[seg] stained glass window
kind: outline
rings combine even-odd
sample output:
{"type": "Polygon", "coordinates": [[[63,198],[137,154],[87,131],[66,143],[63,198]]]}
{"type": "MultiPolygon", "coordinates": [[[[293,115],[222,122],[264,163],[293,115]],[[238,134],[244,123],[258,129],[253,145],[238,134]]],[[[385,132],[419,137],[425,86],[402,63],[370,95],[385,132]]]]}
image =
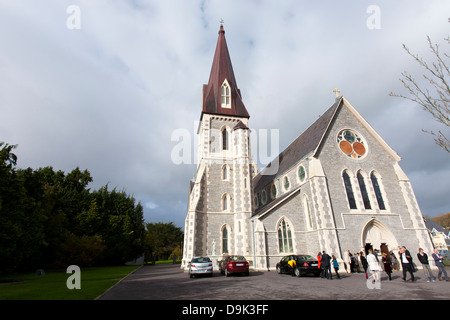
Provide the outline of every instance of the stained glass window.
{"type": "Polygon", "coordinates": [[[278,229],[279,251],[282,252],[292,252],[293,250],[292,235],[291,229],[288,223],[283,219],[279,225],[278,229]]]}
{"type": "Polygon", "coordinates": [[[272,198],[275,199],[277,195],[277,189],[274,183],[271,188],[272,198]]]}
{"type": "Polygon", "coordinates": [[[360,159],[364,157],[367,153],[367,146],[365,140],[358,134],[351,130],[345,129],[340,132],[337,137],[337,142],[341,151],[349,157],[353,159],[360,159]]]}
{"type": "Polygon", "coordinates": [[[301,165],[298,170],[298,173],[300,181],[303,182],[305,179],[306,175],[305,168],[301,165]]]}
{"type": "Polygon", "coordinates": [[[378,204],[380,210],[386,210],[380,187],[376,176],[372,171],[371,175],[371,179],[372,183],[375,193],[378,204]]]}
{"type": "Polygon", "coordinates": [[[228,231],[226,227],[225,226],[222,232],[222,253],[228,253],[228,231]]]}
{"type": "Polygon", "coordinates": [[[349,205],[350,207],[350,209],[357,209],[356,203],[351,183],[350,178],[347,172],[344,172],[343,174],[343,178],[346,191],[349,205]]]}
{"type": "Polygon", "coordinates": [[[285,176],[284,179],[284,186],[285,190],[288,190],[290,186],[290,184],[289,180],[287,176],[285,176]]]}
{"type": "Polygon", "coordinates": [[[371,209],[370,199],[369,198],[366,187],[365,183],[364,178],[360,172],[357,173],[357,178],[361,193],[362,196],[365,209],[371,209]]]}

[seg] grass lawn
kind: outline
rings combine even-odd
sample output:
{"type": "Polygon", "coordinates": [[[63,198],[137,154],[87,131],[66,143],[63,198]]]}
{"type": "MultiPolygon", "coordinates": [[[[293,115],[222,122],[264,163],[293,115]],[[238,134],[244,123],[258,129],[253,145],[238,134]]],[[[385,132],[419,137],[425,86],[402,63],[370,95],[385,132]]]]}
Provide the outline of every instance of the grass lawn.
{"type": "Polygon", "coordinates": [[[66,270],[56,271],[46,271],[45,276],[38,276],[33,273],[22,273],[0,278],[0,300],[93,300],[124,277],[140,266],[114,266],[112,267],[81,268],[81,289],[77,289],[69,290],[66,285],[66,281],[72,274],[66,272],[66,270]],[[19,279],[23,281],[4,283],[1,281],[19,279]]]}

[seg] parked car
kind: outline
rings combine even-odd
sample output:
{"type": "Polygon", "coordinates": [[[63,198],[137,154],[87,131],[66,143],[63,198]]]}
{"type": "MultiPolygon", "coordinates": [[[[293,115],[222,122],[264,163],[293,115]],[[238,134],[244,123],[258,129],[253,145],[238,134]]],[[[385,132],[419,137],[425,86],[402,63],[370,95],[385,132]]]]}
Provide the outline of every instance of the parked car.
{"type": "Polygon", "coordinates": [[[238,273],[242,273],[248,276],[249,274],[249,264],[246,260],[244,256],[234,255],[229,255],[224,257],[221,261],[218,261],[219,267],[220,272],[226,276],[228,276],[231,274],[238,273]]]}
{"type": "Polygon", "coordinates": [[[298,255],[292,255],[284,256],[278,264],[277,262],[276,269],[277,273],[281,274],[282,273],[290,273],[290,267],[288,263],[293,257],[296,262],[296,267],[294,271],[295,275],[299,277],[305,274],[314,274],[315,276],[319,276],[322,270],[318,268],[318,260],[312,256],[304,254],[298,255]]]}
{"type": "Polygon", "coordinates": [[[212,262],[209,257],[206,257],[201,256],[197,257],[194,257],[189,263],[189,272],[190,278],[192,278],[197,275],[208,275],[212,277],[213,275],[213,267],[212,262]]]}

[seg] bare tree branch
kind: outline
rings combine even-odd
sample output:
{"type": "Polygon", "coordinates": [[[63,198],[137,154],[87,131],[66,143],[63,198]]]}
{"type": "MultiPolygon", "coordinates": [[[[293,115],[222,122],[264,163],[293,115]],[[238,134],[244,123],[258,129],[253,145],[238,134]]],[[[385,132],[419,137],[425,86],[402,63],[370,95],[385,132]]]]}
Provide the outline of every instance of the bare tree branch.
{"type": "MultiPolygon", "coordinates": [[[[424,68],[426,72],[422,77],[430,84],[426,87],[422,87],[409,73],[405,71],[401,73],[400,81],[409,92],[409,96],[390,92],[390,96],[403,98],[419,104],[424,110],[428,112],[440,123],[448,127],[450,126],[450,68],[447,61],[450,57],[447,53],[440,53],[438,44],[433,44],[429,36],[427,36],[428,45],[436,60],[430,64],[416,54],[412,53],[408,47],[403,43],[404,50],[416,61],[424,68]],[[428,87],[435,91],[431,93],[428,87]]],[[[435,143],[446,151],[450,153],[450,142],[440,130],[437,134],[432,131],[422,130],[424,132],[434,136],[435,143]]],[[[444,39],[450,45],[450,37],[444,39]]]]}

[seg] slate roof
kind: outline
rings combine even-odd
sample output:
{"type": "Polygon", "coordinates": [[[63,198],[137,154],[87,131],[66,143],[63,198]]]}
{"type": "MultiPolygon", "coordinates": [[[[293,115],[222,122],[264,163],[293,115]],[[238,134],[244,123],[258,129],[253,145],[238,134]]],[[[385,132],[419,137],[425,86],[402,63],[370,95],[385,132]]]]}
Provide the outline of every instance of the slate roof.
{"type": "Polygon", "coordinates": [[[296,139],[276,158],[253,179],[254,191],[256,193],[265,187],[274,180],[292,167],[307,155],[316,150],[332,120],[337,109],[342,102],[342,97],[335,100],[335,103],[306,130],[296,139]],[[269,168],[275,165],[278,160],[279,162],[279,166],[278,171],[274,174],[265,174],[269,168]]]}
{"type": "MultiPolygon", "coordinates": [[[[450,235],[450,231],[446,230],[446,229],[437,223],[430,219],[425,218],[424,221],[427,228],[431,233],[433,229],[434,229],[439,232],[440,232],[444,233],[448,238],[450,235]]],[[[450,247],[450,239],[446,238],[445,241],[448,247],[449,245],[450,247]]]]}
{"type": "Polygon", "coordinates": [[[222,24],[220,27],[218,40],[216,48],[208,84],[203,86],[203,98],[202,115],[205,113],[249,118],[250,116],[243,103],[240,91],[238,88],[233,69],[225,37],[225,32],[222,24]],[[221,86],[226,78],[231,88],[231,108],[221,108],[221,86]]]}

